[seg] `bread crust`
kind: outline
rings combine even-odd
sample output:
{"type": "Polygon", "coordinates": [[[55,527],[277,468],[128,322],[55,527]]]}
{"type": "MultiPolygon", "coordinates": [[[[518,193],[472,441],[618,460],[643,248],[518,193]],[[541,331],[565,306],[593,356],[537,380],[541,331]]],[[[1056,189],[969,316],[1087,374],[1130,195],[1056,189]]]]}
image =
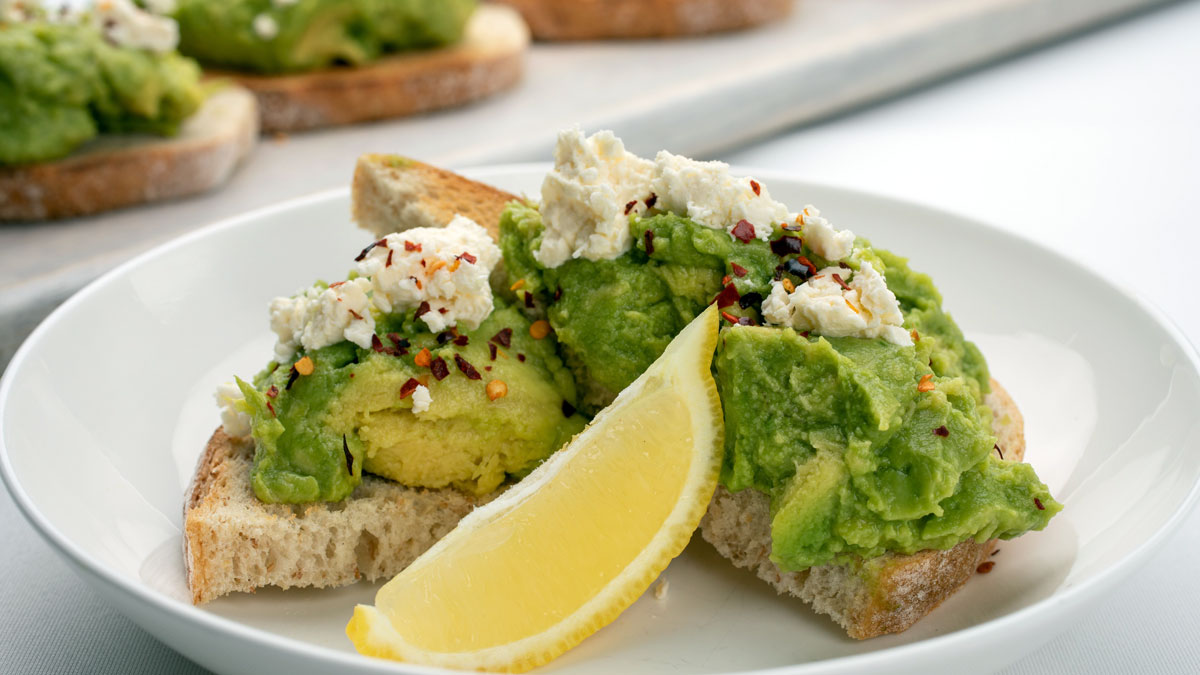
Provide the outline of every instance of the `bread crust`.
{"type": "Polygon", "coordinates": [[[102,135],[62,160],[15,167],[0,167],[0,220],[42,220],[87,215],[147,202],[176,198],[206,191],[223,183],[258,141],[258,115],[254,97],[242,89],[230,86],[213,93],[197,112],[185,121],[178,136],[167,138],[139,135],[102,135]]]}
{"type": "MultiPolygon", "coordinates": [[[[738,567],[749,569],[779,592],[806,600],[816,611],[830,615],[854,638],[863,639],[906,630],[960,588],[995,550],[996,540],[978,543],[968,540],[946,551],[926,550],[909,555],[891,554],[843,565],[825,565],[798,572],[782,572],[770,559],[771,546],[769,497],[751,488],[734,494],[719,485],[701,525],[701,536],[738,567]]],[[[1006,458],[1020,461],[1024,458],[1025,444],[1023,419],[1011,396],[993,379],[985,402],[993,412],[993,431],[1006,458]]]]}
{"type": "Polygon", "coordinates": [[[520,80],[529,39],[528,29],[517,14],[508,8],[484,5],[476,10],[469,21],[462,41],[450,47],[396,54],[359,67],[338,67],[290,75],[257,75],[226,71],[208,71],[213,75],[234,80],[257,95],[261,112],[261,125],[264,132],[288,132],[404,116],[467,103],[512,87],[520,80]]]}
{"type": "Polygon", "coordinates": [[[567,2],[556,0],[495,0],[520,10],[537,40],[582,40],[628,38],[676,37],[741,29],[784,18],[792,11],[794,0],[574,0],[567,2]]]}

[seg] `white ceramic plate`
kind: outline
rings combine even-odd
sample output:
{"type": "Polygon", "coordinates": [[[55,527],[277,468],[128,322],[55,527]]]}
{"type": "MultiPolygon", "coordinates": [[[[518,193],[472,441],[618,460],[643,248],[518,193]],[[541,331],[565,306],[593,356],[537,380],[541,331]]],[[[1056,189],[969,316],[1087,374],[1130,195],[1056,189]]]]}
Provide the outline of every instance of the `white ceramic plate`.
{"type": "MultiPolygon", "coordinates": [[[[858,642],[796,600],[779,598],[766,585],[727,564],[698,538],[664,574],[671,584],[665,600],[645,596],[616,621],[544,670],[575,673],[701,673],[766,670],[782,673],[909,672],[1002,666],[1046,641],[1136,568],[1180,520],[1196,496],[1200,465],[1200,382],[1196,352],[1159,312],[1055,253],[978,223],[913,204],[761,174],[776,197],[791,205],[816,204],[838,224],[912,257],[914,267],[932,274],[963,329],[984,349],[995,375],[1015,397],[1027,419],[1028,459],[1066,507],[1045,531],[1002,544],[993,573],[976,579],[905,634],[858,642]]],[[[195,661],[221,673],[436,672],[357,656],[342,632],[354,603],[371,600],[376,587],[362,584],[335,591],[266,591],[218,600],[199,609],[188,603],[181,557],[181,498],[204,442],[219,420],[210,392],[234,373],[253,374],[270,356],[265,303],[320,278],[340,277],[369,237],[349,224],[347,192],[336,191],[258,211],[199,231],[144,255],[91,284],[56,311],[23,345],[0,384],[0,465],[4,479],[27,518],[97,591],[151,633],[195,661]]],[[[475,176],[514,192],[536,193],[545,166],[518,166],[476,171],[475,176]]]]}

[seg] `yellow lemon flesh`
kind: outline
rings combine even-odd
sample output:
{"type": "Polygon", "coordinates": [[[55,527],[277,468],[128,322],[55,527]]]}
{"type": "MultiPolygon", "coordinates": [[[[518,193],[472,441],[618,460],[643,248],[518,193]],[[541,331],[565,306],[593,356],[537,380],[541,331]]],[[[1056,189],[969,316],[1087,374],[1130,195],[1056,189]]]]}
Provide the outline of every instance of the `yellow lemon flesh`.
{"type": "Polygon", "coordinates": [[[718,316],[711,306],[674,339],[660,358],[572,441],[504,495],[464,518],[455,529],[378,592],[375,606],[357,605],[346,632],[362,654],[445,667],[520,672],[534,668],[558,656],[611,621],[638,598],[687,543],[700,520],[715,489],[723,445],[721,405],[709,369],[716,343],[718,316]]]}

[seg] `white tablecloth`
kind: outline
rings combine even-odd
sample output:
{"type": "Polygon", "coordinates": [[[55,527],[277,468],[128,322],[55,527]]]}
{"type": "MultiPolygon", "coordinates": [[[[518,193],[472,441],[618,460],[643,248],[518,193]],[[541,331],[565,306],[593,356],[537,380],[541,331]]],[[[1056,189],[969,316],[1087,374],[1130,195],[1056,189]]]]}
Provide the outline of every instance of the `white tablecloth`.
{"type": "MultiPolygon", "coordinates": [[[[998,224],[1063,250],[1148,296],[1176,320],[1194,343],[1200,343],[1200,305],[1191,276],[1200,240],[1200,6],[1193,2],[1164,10],[820,125],[795,130],[724,157],[739,164],[786,170],[806,179],[887,193],[965,213],[998,224]]],[[[24,522],[6,493],[0,502],[0,674],[93,673],[98,675],[206,672],[166,648],[105,605],[83,585],[24,522]]],[[[1067,673],[1200,672],[1200,577],[1194,573],[1200,554],[1200,512],[1131,581],[1064,634],[1003,672],[1008,673],[1067,673]]]]}

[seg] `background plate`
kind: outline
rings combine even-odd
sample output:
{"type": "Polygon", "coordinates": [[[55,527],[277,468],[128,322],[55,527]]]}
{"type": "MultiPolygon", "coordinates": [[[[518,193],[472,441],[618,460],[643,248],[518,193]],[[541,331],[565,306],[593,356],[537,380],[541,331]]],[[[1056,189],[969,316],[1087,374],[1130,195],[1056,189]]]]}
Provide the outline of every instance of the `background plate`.
{"type": "MultiPolygon", "coordinates": [[[[772,669],[790,673],[924,670],[987,663],[997,669],[1054,636],[1082,606],[1128,575],[1177,523],[1193,500],[1200,471],[1200,383],[1195,352],[1158,312],[1051,251],[963,218],[898,201],[761,174],[774,196],[795,207],[815,203],[835,223],[912,257],[914,267],[934,275],[950,309],[1026,414],[1029,459],[1067,509],[1045,530],[1002,545],[993,573],[978,578],[905,634],[856,643],[798,601],[777,598],[766,585],[727,564],[698,538],[663,574],[672,583],[666,600],[644,597],[610,626],[543,670],[575,673],[702,673],[772,669]]],[[[206,438],[219,420],[210,392],[233,373],[252,375],[269,356],[272,337],[266,329],[266,302],[318,279],[342,276],[369,237],[348,224],[348,195],[338,190],[262,210],[193,233],[131,261],[80,292],[40,326],[14,359],[0,385],[0,471],[23,512],[95,589],[152,634],[204,666],[226,673],[437,672],[358,657],[342,633],[353,603],[372,599],[375,587],[365,584],[329,591],[272,591],[226,598],[197,609],[187,601],[180,547],[181,497],[206,438]]],[[[511,191],[535,194],[546,166],[515,166],[470,172],[511,191]]]]}

